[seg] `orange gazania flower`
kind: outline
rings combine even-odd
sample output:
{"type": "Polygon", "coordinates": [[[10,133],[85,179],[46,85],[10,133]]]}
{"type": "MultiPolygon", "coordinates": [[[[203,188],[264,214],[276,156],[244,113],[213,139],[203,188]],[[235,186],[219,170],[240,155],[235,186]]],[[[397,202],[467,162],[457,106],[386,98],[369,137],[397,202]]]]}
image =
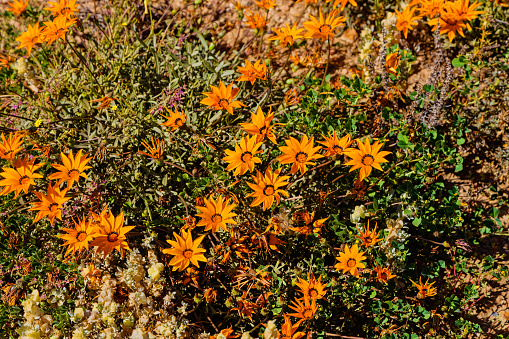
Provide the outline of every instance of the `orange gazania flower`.
{"type": "Polygon", "coordinates": [[[113,100],[119,100],[116,98],[114,98],[106,96],[104,97],[97,99],[88,101],[91,102],[98,102],[102,103],[96,108],[99,109],[108,108],[113,100]]]}
{"type": "Polygon", "coordinates": [[[43,28],[39,28],[39,23],[37,23],[33,26],[29,25],[28,24],[27,31],[21,34],[21,36],[16,38],[16,41],[20,41],[20,45],[15,49],[20,49],[24,47],[27,49],[27,55],[30,56],[31,50],[35,44],[41,43],[44,41],[42,36],[43,28]]]}
{"type": "Polygon", "coordinates": [[[431,30],[436,30],[440,21],[440,34],[448,34],[449,41],[452,41],[457,33],[464,37],[463,28],[472,29],[468,22],[469,21],[476,18],[478,14],[485,13],[482,11],[475,11],[475,8],[481,5],[476,2],[469,6],[469,0],[464,1],[462,0],[458,0],[454,2],[447,2],[440,13],[440,18],[434,18],[427,23],[434,26],[431,30]]]}
{"type": "Polygon", "coordinates": [[[163,253],[172,255],[174,256],[169,263],[172,267],[173,271],[177,270],[182,271],[188,267],[190,263],[199,268],[199,261],[203,261],[206,262],[207,260],[203,254],[206,250],[199,247],[205,235],[199,237],[193,241],[191,234],[191,232],[187,232],[182,230],[180,235],[173,233],[176,241],[168,240],[166,241],[173,247],[170,249],[164,249],[163,253]]]}
{"type": "Polygon", "coordinates": [[[308,278],[308,282],[300,277],[298,282],[294,284],[299,287],[299,291],[305,295],[303,296],[312,299],[320,299],[324,297],[326,293],[325,286],[321,282],[321,275],[317,280],[313,273],[309,271],[308,278]]]}
{"type": "Polygon", "coordinates": [[[224,199],[221,195],[215,201],[213,197],[209,199],[204,199],[205,206],[195,206],[201,212],[197,216],[203,218],[198,222],[197,226],[205,226],[205,231],[212,230],[212,232],[216,232],[220,228],[226,231],[227,229],[226,224],[238,224],[232,218],[238,214],[230,212],[237,206],[234,204],[229,205],[229,200],[224,199]]]}
{"type": "Polygon", "coordinates": [[[365,264],[360,261],[367,258],[362,255],[366,252],[358,252],[358,245],[354,244],[350,249],[346,244],[344,253],[339,251],[339,257],[335,258],[339,261],[334,267],[339,270],[343,270],[343,274],[348,272],[357,277],[359,273],[358,268],[365,268],[365,264]]]}
{"type": "Polygon", "coordinates": [[[283,27],[279,29],[274,28],[273,30],[275,34],[267,39],[270,41],[276,40],[280,41],[280,45],[283,47],[288,46],[292,46],[294,42],[294,40],[304,37],[304,36],[299,34],[305,29],[297,29],[295,24],[291,28],[287,23],[286,27],[283,27]]]}
{"type": "Polygon", "coordinates": [[[50,165],[59,171],[48,176],[50,180],[58,179],[58,185],[62,184],[63,182],[67,182],[67,188],[69,189],[73,186],[74,182],[78,182],[80,177],[84,177],[88,181],[88,176],[84,171],[93,167],[86,165],[92,158],[87,158],[87,154],[82,154],[81,148],[76,154],[74,157],[73,155],[72,149],[67,157],[61,152],[61,158],[63,165],[57,164],[50,165]]]}
{"type": "Polygon", "coordinates": [[[321,148],[320,146],[314,147],[313,148],[314,138],[309,139],[305,134],[300,142],[291,136],[289,140],[285,140],[286,146],[278,147],[283,154],[276,159],[283,164],[292,164],[291,173],[296,173],[299,169],[301,174],[304,174],[307,170],[307,165],[314,165],[315,163],[311,161],[324,157],[317,153],[321,148]]]}
{"type": "Polygon", "coordinates": [[[292,305],[288,305],[292,309],[297,313],[292,313],[288,315],[301,319],[296,323],[299,324],[306,320],[311,320],[314,316],[318,309],[318,307],[316,303],[316,299],[311,299],[307,297],[303,297],[303,301],[298,299],[292,301],[292,305]]]}
{"type": "Polygon", "coordinates": [[[315,211],[310,214],[307,212],[302,212],[296,213],[297,217],[299,221],[304,222],[305,226],[299,227],[291,227],[290,229],[301,234],[307,235],[306,237],[312,233],[315,233],[319,235],[325,222],[328,218],[319,219],[314,221],[315,211]]]}
{"type": "Polygon", "coordinates": [[[14,168],[2,168],[4,172],[0,173],[0,174],[4,179],[0,180],[0,186],[5,186],[0,193],[0,196],[15,191],[15,199],[22,190],[27,194],[31,185],[35,185],[34,179],[43,178],[43,176],[34,172],[45,164],[41,163],[35,165],[35,158],[31,160],[28,159],[28,155],[27,154],[23,160],[17,158],[15,162],[14,168]]]}
{"type": "Polygon", "coordinates": [[[423,284],[421,279],[423,278],[419,276],[419,284],[416,283],[410,279],[414,286],[416,286],[419,291],[418,294],[418,298],[422,299],[428,296],[433,296],[437,294],[437,288],[432,286],[435,282],[430,283],[432,284],[428,284],[429,278],[427,279],[426,283],[423,284]]]}
{"type": "Polygon", "coordinates": [[[251,197],[255,198],[250,205],[252,207],[257,206],[263,203],[263,209],[265,210],[271,207],[276,199],[276,205],[280,203],[280,195],[289,196],[288,192],[280,188],[288,184],[287,180],[291,177],[287,176],[279,176],[281,169],[278,169],[273,172],[268,167],[264,174],[258,171],[256,176],[251,176],[256,183],[247,183],[250,188],[255,191],[246,197],[251,197]]]}
{"type": "Polygon", "coordinates": [[[124,215],[122,211],[116,218],[110,211],[107,215],[100,217],[99,227],[96,227],[95,233],[91,235],[96,239],[89,245],[92,246],[98,246],[97,251],[102,252],[105,257],[115,249],[121,254],[122,258],[124,257],[124,250],[130,250],[129,246],[128,246],[126,234],[136,226],[124,226],[124,215]]]}
{"type": "Polygon", "coordinates": [[[32,203],[33,207],[28,210],[39,211],[34,219],[34,223],[39,221],[46,215],[50,221],[51,225],[53,224],[55,217],[62,221],[61,213],[62,207],[65,202],[71,199],[71,197],[64,197],[68,190],[66,189],[61,192],[59,188],[56,184],[53,188],[49,183],[46,196],[45,194],[38,192],[34,192],[40,201],[32,203]]]}
{"type": "Polygon", "coordinates": [[[234,175],[242,175],[248,171],[248,169],[251,173],[254,169],[255,163],[261,163],[261,159],[255,156],[257,154],[262,153],[262,150],[258,150],[262,145],[262,143],[256,143],[256,136],[246,137],[242,138],[239,146],[235,141],[235,150],[225,150],[227,156],[222,159],[228,163],[226,170],[230,171],[234,169],[234,175]]]}
{"type": "Polygon", "coordinates": [[[256,61],[254,65],[246,59],[244,67],[238,65],[238,71],[243,75],[236,81],[249,81],[252,85],[255,83],[256,79],[267,80],[268,73],[266,63],[262,60],[256,61]]]}
{"type": "Polygon", "coordinates": [[[221,81],[219,87],[211,86],[210,85],[212,92],[203,92],[207,97],[201,100],[200,103],[209,106],[215,110],[219,110],[223,109],[227,110],[231,114],[233,114],[233,108],[238,108],[247,106],[238,101],[232,99],[238,94],[239,90],[238,88],[232,88],[233,84],[225,86],[221,81]]]}
{"type": "MultiPolygon", "coordinates": [[[[229,327],[222,330],[221,330],[219,334],[223,335],[226,339],[230,339],[237,338],[241,335],[236,335],[234,334],[234,330],[232,329],[232,325],[229,326],[229,327]]],[[[210,339],[217,339],[218,335],[212,335],[214,336],[210,336],[210,339]]]]}
{"type": "Polygon", "coordinates": [[[285,321],[283,325],[282,323],[281,330],[281,334],[278,330],[277,333],[277,339],[299,339],[305,336],[305,333],[301,331],[297,332],[300,322],[298,322],[292,325],[290,318],[287,314],[284,314],[284,319],[285,321]]]}
{"type": "Polygon", "coordinates": [[[17,60],[15,58],[10,56],[11,55],[5,55],[0,54],[0,70],[3,68],[9,69],[10,68],[10,64],[17,60]]]}
{"type": "Polygon", "coordinates": [[[421,16],[414,16],[414,14],[417,9],[418,8],[411,8],[411,6],[407,6],[401,13],[397,10],[395,10],[396,12],[397,17],[396,28],[398,31],[403,31],[406,40],[408,32],[408,30],[412,30],[414,28],[411,26],[416,26],[417,24],[417,20],[421,19],[421,16]]]}
{"type": "Polygon", "coordinates": [[[142,141],[142,144],[146,149],[149,153],[141,151],[137,153],[142,154],[155,159],[158,160],[162,159],[164,151],[165,144],[163,140],[156,139],[155,140],[153,136],[151,139],[152,147],[147,143],[149,142],[142,141]]]}
{"type": "Polygon", "coordinates": [[[165,108],[171,116],[167,116],[161,115],[167,119],[167,121],[160,125],[162,125],[171,128],[172,131],[174,131],[181,127],[185,124],[186,120],[186,116],[184,112],[182,110],[180,113],[176,107],[174,112],[170,110],[167,108],[165,108]]]}
{"type": "Polygon", "coordinates": [[[468,22],[474,19],[479,15],[484,13],[484,11],[476,11],[474,10],[482,4],[475,2],[471,5],[469,4],[469,0],[456,0],[451,6],[456,12],[458,16],[461,20],[466,21],[467,29],[471,31],[472,29],[468,22]]]}
{"type": "Polygon", "coordinates": [[[390,54],[386,55],[385,69],[387,73],[392,74],[397,77],[397,70],[399,62],[401,57],[398,52],[395,52],[390,54]]]}
{"type": "MultiPolygon", "coordinates": [[[[352,6],[356,7],[357,5],[356,1],[354,0],[335,0],[334,1],[333,7],[337,7],[340,3],[341,4],[340,11],[342,11],[346,6],[349,2],[352,6]]],[[[332,1],[334,0],[331,0],[327,0],[326,2],[328,3],[332,1]]]]}
{"type": "Polygon", "coordinates": [[[350,172],[356,169],[360,168],[360,173],[359,180],[363,181],[362,180],[368,176],[371,172],[373,167],[381,171],[383,171],[379,163],[388,162],[384,157],[392,152],[380,151],[383,145],[377,141],[371,146],[368,138],[367,137],[364,144],[359,140],[356,141],[360,150],[353,150],[346,153],[346,154],[353,159],[349,161],[345,164],[351,166],[350,172]]]}
{"type": "Polygon", "coordinates": [[[52,21],[44,22],[45,26],[44,30],[42,34],[45,42],[46,41],[48,45],[60,38],[65,41],[65,35],[67,31],[68,33],[68,28],[76,22],[76,18],[68,20],[67,16],[58,16],[52,21]]]}
{"type": "Polygon", "coordinates": [[[9,132],[7,140],[2,132],[2,141],[0,144],[0,159],[10,160],[14,159],[15,154],[19,153],[22,149],[21,146],[23,142],[23,134],[16,132],[9,132]]]}
{"type": "Polygon", "coordinates": [[[303,23],[304,27],[309,31],[305,35],[306,38],[313,38],[320,39],[323,41],[330,39],[334,39],[334,33],[335,29],[339,27],[344,26],[343,22],[346,20],[344,16],[335,17],[338,11],[334,10],[328,15],[326,19],[324,19],[321,8],[320,7],[319,14],[319,19],[311,15],[310,14],[311,21],[307,21],[303,23]]]}
{"type": "Polygon", "coordinates": [[[28,0],[14,0],[10,3],[6,3],[11,7],[6,10],[9,11],[13,13],[14,15],[19,16],[25,11],[28,5],[28,0]]]}
{"type": "Polygon", "coordinates": [[[76,4],[76,0],[58,0],[58,2],[49,2],[48,5],[52,7],[46,7],[43,9],[53,12],[55,17],[62,16],[67,17],[65,18],[69,19],[75,14],[73,13],[78,11],[78,5],[76,4]]]}
{"type": "Polygon", "coordinates": [[[397,276],[395,274],[394,276],[389,268],[383,268],[376,263],[375,262],[376,266],[377,267],[372,270],[377,274],[376,279],[385,284],[387,284],[387,282],[388,280],[393,278],[397,276]]]}
{"type": "Polygon", "coordinates": [[[217,297],[217,292],[216,290],[212,288],[209,288],[205,290],[204,297],[207,303],[210,303],[215,301],[217,297]]]}
{"type": "Polygon", "coordinates": [[[363,246],[367,247],[372,246],[376,243],[383,239],[376,238],[380,235],[376,233],[377,224],[375,224],[375,228],[372,230],[369,229],[369,220],[363,232],[357,228],[357,231],[358,229],[360,235],[358,237],[356,234],[356,237],[363,241],[362,242],[361,246],[363,246]]]}
{"type": "Polygon", "coordinates": [[[273,9],[275,6],[275,1],[271,0],[258,0],[260,1],[255,1],[255,4],[259,7],[268,10],[273,9]]]}
{"type": "Polygon", "coordinates": [[[260,29],[265,27],[266,26],[265,15],[261,13],[253,13],[249,11],[250,14],[246,14],[246,18],[247,20],[246,24],[249,28],[256,29],[260,29]]]}
{"type": "MultiPolygon", "coordinates": [[[[66,241],[62,246],[68,246],[65,254],[67,255],[69,253],[73,254],[76,252],[81,253],[82,250],[89,250],[89,242],[95,238],[91,235],[95,233],[95,227],[92,223],[92,220],[86,221],[84,215],[80,221],[79,217],[77,223],[74,219],[75,228],[66,228],[60,229],[68,234],[57,235],[57,237],[66,241]]],[[[93,263],[90,272],[95,270],[93,263]]],[[[91,283],[94,284],[94,282],[91,277],[91,283]]]]}
{"type": "MultiPolygon", "coordinates": [[[[419,11],[421,16],[426,16],[432,19],[436,17],[436,15],[442,11],[445,5],[445,0],[423,0],[419,1],[420,6],[419,11]]],[[[412,5],[411,3],[409,6],[412,5]]]]}
{"type": "Polygon", "coordinates": [[[275,136],[273,132],[273,126],[270,126],[272,119],[273,121],[274,113],[269,112],[266,117],[259,106],[256,113],[251,113],[252,123],[240,123],[243,129],[250,134],[257,136],[257,142],[262,142],[266,136],[270,140],[275,144],[277,144],[275,136]]]}
{"type": "Polygon", "coordinates": [[[452,42],[457,33],[463,37],[464,37],[463,28],[467,28],[467,24],[462,21],[455,12],[449,12],[450,8],[447,5],[441,13],[441,17],[430,20],[428,24],[433,26],[432,30],[435,31],[438,27],[438,22],[440,22],[440,34],[447,34],[450,42],[452,42]]]}
{"type": "Polygon", "coordinates": [[[318,142],[325,146],[326,152],[323,156],[329,157],[343,154],[354,149],[348,148],[352,142],[350,138],[350,133],[340,139],[337,136],[334,130],[331,136],[330,132],[328,136],[321,135],[325,138],[325,142],[318,142]]]}

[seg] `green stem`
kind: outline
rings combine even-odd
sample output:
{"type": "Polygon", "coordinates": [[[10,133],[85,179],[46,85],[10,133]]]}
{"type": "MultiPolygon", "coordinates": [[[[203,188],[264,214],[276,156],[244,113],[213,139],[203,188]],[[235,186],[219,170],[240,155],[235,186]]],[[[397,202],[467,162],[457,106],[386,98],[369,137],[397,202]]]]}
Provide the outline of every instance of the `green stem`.
{"type": "Polygon", "coordinates": [[[329,67],[330,60],[331,44],[330,39],[328,39],[328,55],[327,62],[323,77],[321,85],[322,86],[324,85],[326,76],[327,76],[328,67],[329,67]]]}
{"type": "Polygon", "coordinates": [[[100,89],[102,93],[102,95],[105,95],[105,93],[96,76],[93,72],[92,72],[83,56],[72,46],[72,44],[65,40],[64,40],[71,48],[85,66],[96,82],[100,89]]]}

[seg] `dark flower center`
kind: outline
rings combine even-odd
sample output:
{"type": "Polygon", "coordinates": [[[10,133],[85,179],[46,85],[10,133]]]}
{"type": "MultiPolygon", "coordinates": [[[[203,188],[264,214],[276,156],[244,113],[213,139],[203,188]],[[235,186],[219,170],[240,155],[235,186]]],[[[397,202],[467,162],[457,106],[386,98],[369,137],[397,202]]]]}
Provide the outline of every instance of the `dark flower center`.
{"type": "Polygon", "coordinates": [[[381,272],[381,279],[383,280],[387,280],[387,275],[384,271],[382,274],[381,272]]]}
{"type": "Polygon", "coordinates": [[[272,185],[266,185],[264,189],[263,190],[264,195],[269,196],[273,195],[274,193],[274,186],[272,185]]]}
{"type": "Polygon", "coordinates": [[[181,118],[177,118],[175,121],[175,125],[179,126],[180,127],[184,125],[184,123],[181,118]]]}
{"type": "Polygon", "coordinates": [[[49,210],[52,212],[54,212],[53,208],[59,205],[58,203],[54,202],[49,205],[49,210]]]}
{"type": "Polygon", "coordinates": [[[68,171],[68,176],[75,180],[78,178],[80,173],[79,170],[75,169],[70,169],[72,170],[68,171]]]}
{"type": "Polygon", "coordinates": [[[306,162],[308,157],[307,153],[303,152],[298,152],[295,157],[297,162],[301,163],[305,163],[306,162]]]}
{"type": "Polygon", "coordinates": [[[107,240],[110,242],[116,242],[118,239],[118,233],[116,232],[110,232],[107,237],[107,240]]]}
{"type": "Polygon", "coordinates": [[[259,133],[262,134],[268,129],[266,128],[268,127],[264,126],[260,128],[259,129],[259,133]]]}
{"type": "Polygon", "coordinates": [[[247,151],[245,152],[243,152],[240,158],[241,158],[241,162],[242,161],[245,163],[249,161],[251,161],[252,157],[252,153],[247,151]]]}
{"type": "Polygon", "coordinates": [[[343,147],[336,145],[333,147],[333,151],[339,154],[342,154],[343,150],[343,147]]]}
{"type": "Polygon", "coordinates": [[[19,180],[19,183],[20,185],[24,185],[29,179],[30,178],[26,175],[22,176],[19,180]]]}
{"type": "Polygon", "coordinates": [[[85,240],[87,236],[87,233],[85,231],[81,231],[76,234],[76,239],[81,242],[85,240]]]}
{"type": "Polygon", "coordinates": [[[226,109],[229,105],[230,104],[228,100],[224,98],[223,98],[219,100],[218,105],[224,109],[226,109]]]}
{"type": "Polygon", "coordinates": [[[302,314],[305,319],[311,319],[313,316],[313,310],[310,308],[305,308],[302,314]]]}
{"type": "Polygon", "coordinates": [[[331,31],[331,26],[327,24],[324,24],[319,27],[319,29],[320,33],[327,34],[331,31]],[[323,27],[323,31],[322,29],[323,27]]]}
{"type": "Polygon", "coordinates": [[[354,258],[350,258],[347,262],[347,266],[351,268],[355,267],[356,265],[356,260],[354,258]]]}
{"type": "Polygon", "coordinates": [[[217,213],[213,215],[211,219],[213,221],[211,222],[218,223],[222,221],[222,217],[221,214],[217,214],[217,213]]]}
{"type": "Polygon", "coordinates": [[[183,251],[183,254],[185,258],[190,259],[193,255],[193,250],[189,249],[187,249],[183,251]]]}
{"type": "Polygon", "coordinates": [[[374,163],[374,159],[373,155],[369,154],[364,154],[361,160],[362,164],[366,166],[370,166],[374,163]]]}

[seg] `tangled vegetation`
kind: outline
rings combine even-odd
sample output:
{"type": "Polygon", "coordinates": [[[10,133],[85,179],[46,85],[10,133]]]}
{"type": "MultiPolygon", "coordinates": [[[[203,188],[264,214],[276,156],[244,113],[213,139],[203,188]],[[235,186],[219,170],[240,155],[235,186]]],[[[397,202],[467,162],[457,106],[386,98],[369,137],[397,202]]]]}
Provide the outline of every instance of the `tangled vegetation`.
{"type": "Polygon", "coordinates": [[[0,338],[135,338],[291,339],[358,338],[508,338],[509,310],[502,300],[507,294],[508,261],[509,85],[509,4],[503,0],[414,0],[410,2],[335,0],[237,0],[155,1],[10,0],[1,11],[0,78],[0,338]]]}

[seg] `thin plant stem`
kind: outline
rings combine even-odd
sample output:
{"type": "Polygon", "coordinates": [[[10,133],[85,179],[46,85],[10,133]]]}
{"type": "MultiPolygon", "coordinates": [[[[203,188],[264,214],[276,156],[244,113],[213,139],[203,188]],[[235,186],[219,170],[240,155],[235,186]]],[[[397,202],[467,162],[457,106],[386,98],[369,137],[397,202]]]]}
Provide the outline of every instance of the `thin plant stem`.
{"type": "Polygon", "coordinates": [[[325,79],[327,75],[328,69],[330,63],[330,59],[331,45],[330,38],[326,41],[328,41],[328,55],[327,62],[323,77],[321,85],[322,86],[324,85],[325,79]]]}
{"type": "Polygon", "coordinates": [[[72,44],[65,40],[64,40],[66,44],[68,44],[81,61],[85,66],[96,82],[100,89],[102,93],[102,95],[105,95],[105,93],[96,76],[91,70],[88,65],[86,61],[83,57],[72,45],[72,44]]]}

